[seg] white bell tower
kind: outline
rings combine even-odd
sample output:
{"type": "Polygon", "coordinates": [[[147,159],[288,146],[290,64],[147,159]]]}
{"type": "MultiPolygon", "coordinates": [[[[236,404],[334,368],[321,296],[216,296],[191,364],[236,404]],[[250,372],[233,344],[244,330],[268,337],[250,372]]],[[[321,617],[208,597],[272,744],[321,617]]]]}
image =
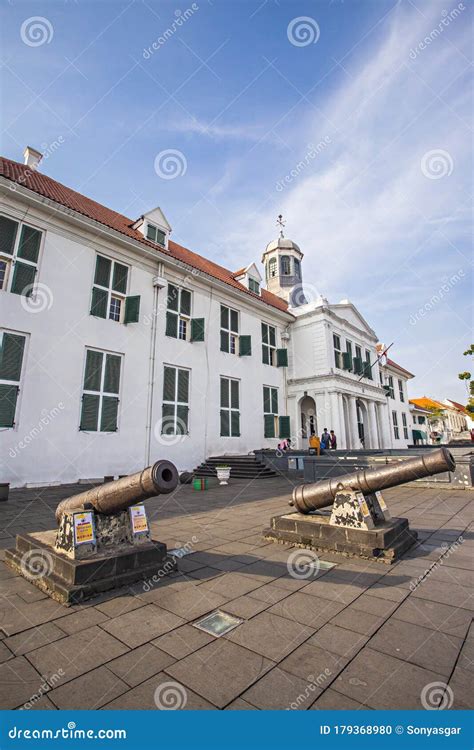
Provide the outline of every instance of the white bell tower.
{"type": "Polygon", "coordinates": [[[291,240],[284,237],[283,229],[286,223],[280,213],[276,224],[280,228],[279,237],[268,244],[262,256],[262,262],[265,268],[266,286],[267,290],[286,300],[291,308],[307,304],[303,289],[301,263],[303,255],[298,245],[291,240]]]}

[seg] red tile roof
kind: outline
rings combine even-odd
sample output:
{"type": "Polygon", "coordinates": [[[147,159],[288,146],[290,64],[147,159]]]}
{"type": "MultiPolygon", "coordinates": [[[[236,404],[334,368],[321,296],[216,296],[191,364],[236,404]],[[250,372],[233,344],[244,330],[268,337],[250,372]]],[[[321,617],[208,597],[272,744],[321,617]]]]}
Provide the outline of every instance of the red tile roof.
{"type": "MultiPolygon", "coordinates": [[[[38,171],[33,170],[25,165],[0,156],[0,175],[6,179],[19,184],[34,192],[116,231],[153,249],[157,249],[155,245],[144,237],[138,230],[132,229],[135,221],[116,212],[67,187],[38,171]]],[[[252,292],[234,278],[233,272],[174,242],[169,240],[167,251],[161,248],[161,252],[167,253],[172,257],[249,295],[260,299],[269,305],[282,311],[288,312],[288,304],[281,298],[263,289],[260,296],[252,292]]]]}
{"type": "Polygon", "coordinates": [[[465,406],[451,399],[447,399],[453,406],[465,414],[469,415],[469,412],[465,406]]]}
{"type": "Polygon", "coordinates": [[[394,361],[387,357],[387,364],[398,369],[400,371],[404,373],[408,376],[411,377],[415,377],[415,375],[399,365],[394,361]]]}

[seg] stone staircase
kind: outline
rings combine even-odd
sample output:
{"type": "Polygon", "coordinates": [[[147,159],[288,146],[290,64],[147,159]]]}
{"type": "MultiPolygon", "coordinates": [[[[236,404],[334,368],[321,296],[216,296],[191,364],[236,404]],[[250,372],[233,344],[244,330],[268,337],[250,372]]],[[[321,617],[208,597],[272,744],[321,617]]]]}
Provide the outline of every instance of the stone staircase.
{"type": "Polygon", "coordinates": [[[226,455],[222,456],[215,456],[207,459],[196,468],[193,472],[194,477],[216,477],[216,466],[225,465],[231,468],[230,479],[245,478],[270,478],[278,476],[276,472],[269,468],[262,462],[258,460],[252,455],[226,455]]]}

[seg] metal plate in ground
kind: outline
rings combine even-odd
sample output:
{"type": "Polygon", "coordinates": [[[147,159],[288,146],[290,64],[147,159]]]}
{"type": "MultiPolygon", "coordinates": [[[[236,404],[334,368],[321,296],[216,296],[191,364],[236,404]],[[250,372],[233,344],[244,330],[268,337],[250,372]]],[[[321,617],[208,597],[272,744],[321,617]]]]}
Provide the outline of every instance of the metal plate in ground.
{"type": "Polygon", "coordinates": [[[242,619],[220,610],[217,610],[207,615],[191,625],[215,637],[220,637],[226,634],[235,628],[243,622],[242,619]]]}

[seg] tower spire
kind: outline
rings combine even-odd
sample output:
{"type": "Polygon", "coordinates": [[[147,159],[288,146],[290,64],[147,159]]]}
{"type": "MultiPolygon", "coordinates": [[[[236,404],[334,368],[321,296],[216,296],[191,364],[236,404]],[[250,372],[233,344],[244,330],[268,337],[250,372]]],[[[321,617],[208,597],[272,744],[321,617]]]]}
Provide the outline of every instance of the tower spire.
{"type": "Polygon", "coordinates": [[[282,214],[279,214],[277,220],[276,224],[280,229],[280,237],[284,239],[284,235],[283,230],[286,224],[286,222],[283,218],[282,214]]]}

